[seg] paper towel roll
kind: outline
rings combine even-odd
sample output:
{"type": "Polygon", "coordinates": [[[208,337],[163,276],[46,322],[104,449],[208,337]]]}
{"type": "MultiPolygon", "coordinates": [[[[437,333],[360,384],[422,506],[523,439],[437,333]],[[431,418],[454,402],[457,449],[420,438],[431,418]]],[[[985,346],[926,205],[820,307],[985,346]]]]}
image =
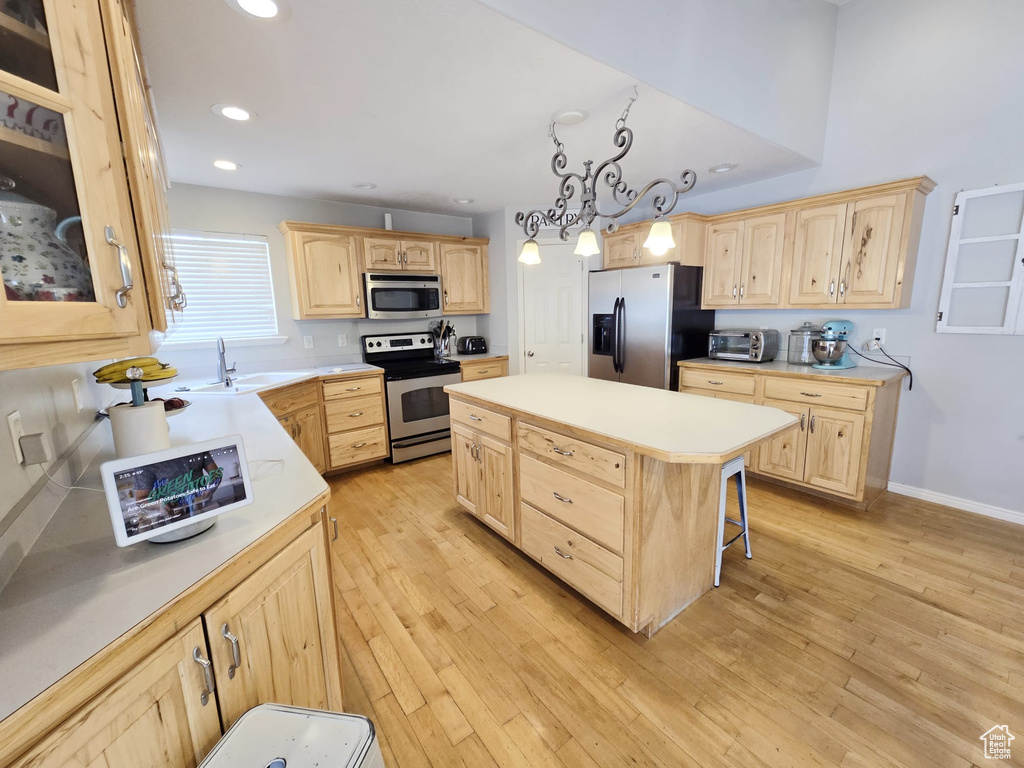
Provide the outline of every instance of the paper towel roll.
{"type": "Polygon", "coordinates": [[[109,413],[114,440],[116,458],[125,458],[170,448],[169,428],[162,401],[152,401],[137,407],[122,405],[111,407],[109,413]]]}

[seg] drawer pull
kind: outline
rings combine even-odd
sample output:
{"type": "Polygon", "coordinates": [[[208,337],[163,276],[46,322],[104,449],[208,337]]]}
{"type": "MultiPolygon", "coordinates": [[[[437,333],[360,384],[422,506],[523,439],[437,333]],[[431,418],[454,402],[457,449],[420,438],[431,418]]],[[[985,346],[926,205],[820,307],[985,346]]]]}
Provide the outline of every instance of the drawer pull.
{"type": "Polygon", "coordinates": [[[348,417],[353,418],[358,417],[363,415],[364,412],[355,412],[348,415],[350,416],[348,417]]]}
{"type": "Polygon", "coordinates": [[[482,369],[477,371],[478,374],[481,375],[489,373],[489,369],[482,369]]]}
{"type": "Polygon", "coordinates": [[[228,623],[223,623],[221,630],[222,637],[226,640],[231,643],[232,656],[233,662],[228,671],[228,675],[230,679],[234,678],[236,670],[240,669],[241,663],[241,657],[238,639],[234,634],[230,632],[228,623]]]}
{"type": "Polygon", "coordinates": [[[360,391],[362,389],[361,385],[356,387],[351,387],[346,389],[345,391],[350,392],[360,391]]]}
{"type": "Polygon", "coordinates": [[[365,447],[368,444],[365,442],[361,442],[356,444],[355,444],[351,447],[354,449],[365,447]]]}
{"type": "Polygon", "coordinates": [[[484,420],[480,417],[474,414],[469,414],[470,421],[471,420],[479,422],[483,421],[484,420]]]}
{"type": "Polygon", "coordinates": [[[813,393],[802,391],[798,392],[800,394],[807,397],[818,398],[822,396],[820,393],[813,393]]]}
{"type": "Polygon", "coordinates": [[[708,383],[712,385],[722,385],[725,383],[721,381],[711,380],[707,380],[707,384],[708,383]]]}
{"type": "Polygon", "coordinates": [[[815,418],[816,418],[813,414],[810,419],[810,432],[813,434],[815,430],[815,418]]]}
{"type": "Polygon", "coordinates": [[[806,414],[801,414],[800,421],[800,429],[802,433],[805,430],[805,426],[806,414]]]}
{"type": "Polygon", "coordinates": [[[202,656],[200,649],[197,645],[193,651],[193,660],[202,667],[205,679],[206,688],[201,694],[200,698],[202,706],[206,706],[210,697],[216,689],[211,662],[202,656]]]}
{"type": "Polygon", "coordinates": [[[553,492],[554,497],[561,502],[570,504],[574,503],[572,499],[564,497],[557,492],[553,492]]]}
{"type": "Polygon", "coordinates": [[[574,559],[573,556],[565,553],[555,544],[554,550],[561,558],[570,560],[574,559]]]}
{"type": "Polygon", "coordinates": [[[333,532],[332,541],[335,541],[339,539],[338,521],[336,517],[329,517],[330,520],[333,526],[333,532]]]}
{"type": "Polygon", "coordinates": [[[574,456],[574,450],[569,450],[567,451],[554,446],[553,445],[552,450],[556,453],[563,456],[570,457],[574,456]]]}

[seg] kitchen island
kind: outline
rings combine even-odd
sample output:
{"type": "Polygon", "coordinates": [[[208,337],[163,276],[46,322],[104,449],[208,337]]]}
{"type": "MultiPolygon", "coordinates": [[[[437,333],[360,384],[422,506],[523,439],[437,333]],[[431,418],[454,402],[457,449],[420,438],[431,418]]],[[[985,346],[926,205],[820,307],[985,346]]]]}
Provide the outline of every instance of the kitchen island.
{"type": "Polygon", "coordinates": [[[650,636],[713,586],[721,465],[791,427],[796,418],[781,410],[581,377],[554,375],[523,375],[446,386],[450,398],[453,440],[454,491],[459,504],[632,630],[650,636]]]}

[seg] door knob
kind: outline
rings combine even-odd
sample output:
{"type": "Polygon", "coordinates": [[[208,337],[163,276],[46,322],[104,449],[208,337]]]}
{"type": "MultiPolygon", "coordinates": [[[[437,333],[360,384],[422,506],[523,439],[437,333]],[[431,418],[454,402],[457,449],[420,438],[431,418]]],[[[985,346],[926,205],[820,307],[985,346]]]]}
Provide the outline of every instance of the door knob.
{"type": "Polygon", "coordinates": [[[534,357],[535,353],[532,351],[527,351],[527,353],[526,353],[528,357],[534,357]]]}

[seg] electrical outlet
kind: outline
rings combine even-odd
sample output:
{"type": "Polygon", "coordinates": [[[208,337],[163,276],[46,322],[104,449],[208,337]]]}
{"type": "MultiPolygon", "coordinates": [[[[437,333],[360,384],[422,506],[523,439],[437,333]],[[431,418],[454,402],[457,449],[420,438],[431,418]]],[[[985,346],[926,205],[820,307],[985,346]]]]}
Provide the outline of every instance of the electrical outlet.
{"type": "Polygon", "coordinates": [[[880,345],[885,345],[886,328],[876,328],[872,330],[872,335],[867,344],[868,349],[873,351],[878,350],[880,345]]]}
{"type": "Polygon", "coordinates": [[[345,334],[339,334],[337,338],[338,340],[338,346],[343,348],[348,346],[347,335],[345,334]]]}
{"type": "Polygon", "coordinates": [[[80,390],[79,379],[76,378],[71,380],[71,388],[75,406],[78,412],[82,412],[84,410],[84,406],[80,390]]]}
{"type": "Polygon", "coordinates": [[[303,336],[303,340],[304,348],[308,350],[313,350],[314,346],[313,336],[303,336]]]}
{"type": "Polygon", "coordinates": [[[25,433],[22,424],[21,415],[19,411],[15,411],[7,416],[7,420],[17,462],[20,464],[24,461],[24,455],[21,448],[20,439],[25,433]]]}

